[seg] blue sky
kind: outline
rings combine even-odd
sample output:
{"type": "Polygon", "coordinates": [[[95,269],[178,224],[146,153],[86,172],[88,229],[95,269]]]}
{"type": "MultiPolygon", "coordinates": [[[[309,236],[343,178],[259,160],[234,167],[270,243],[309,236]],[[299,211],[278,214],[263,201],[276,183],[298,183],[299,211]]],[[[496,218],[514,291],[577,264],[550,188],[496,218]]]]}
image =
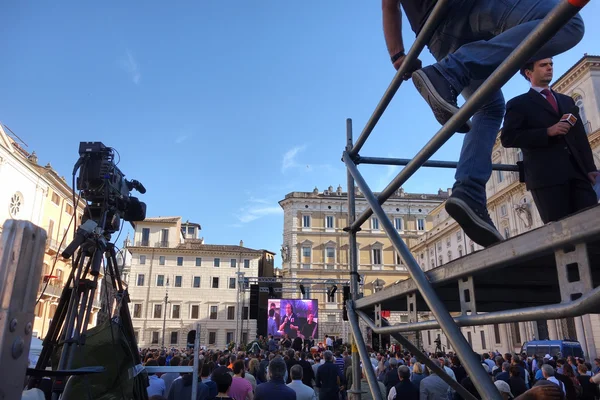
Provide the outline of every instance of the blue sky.
{"type": "MultiPolygon", "coordinates": [[[[394,74],[383,39],[379,1],[224,1],[208,0],[173,2],[141,1],[78,2],[11,2],[3,5],[0,41],[2,60],[0,64],[0,120],[18,134],[38,155],[41,164],[51,163],[60,173],[68,177],[76,160],[79,141],[100,141],[119,150],[121,168],[128,178],[141,180],[149,191],[141,197],[148,205],[148,216],[180,215],[202,225],[206,243],[236,244],[243,239],[246,246],[279,252],[284,219],[278,203],[289,191],[307,191],[345,184],[345,170],[340,158],[345,142],[345,118],[353,118],[355,134],[360,132],[394,74]]],[[[403,85],[364,148],[361,155],[410,158],[440,128],[410,82],[403,85]]],[[[582,11],[587,31],[584,40],[568,53],[554,58],[557,77],[585,53],[599,54],[600,27],[592,22],[600,13],[599,2],[592,2],[582,11]]],[[[421,170],[405,186],[406,191],[433,192],[453,184],[453,170],[421,170]]],[[[382,166],[360,167],[374,189],[381,190],[399,169],[382,166]]],[[[462,137],[457,135],[435,155],[436,159],[457,160],[462,137]]],[[[528,89],[524,79],[515,76],[503,90],[508,99],[528,89]]],[[[407,47],[415,38],[405,22],[404,35],[407,47]]],[[[421,57],[425,65],[434,61],[427,51],[421,57]]]]}

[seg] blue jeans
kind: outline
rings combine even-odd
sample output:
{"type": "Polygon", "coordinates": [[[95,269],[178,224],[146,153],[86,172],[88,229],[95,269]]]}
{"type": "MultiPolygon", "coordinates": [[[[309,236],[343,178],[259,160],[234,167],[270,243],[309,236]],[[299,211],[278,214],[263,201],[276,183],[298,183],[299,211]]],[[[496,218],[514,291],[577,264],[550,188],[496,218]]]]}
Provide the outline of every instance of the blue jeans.
{"type": "MultiPolygon", "coordinates": [[[[429,50],[439,63],[433,65],[459,93],[468,99],[487,78],[557,4],[560,0],[457,0],[445,21],[440,26],[429,43],[429,50]]],[[[485,186],[491,175],[491,154],[505,111],[505,104],[502,92],[498,91],[488,98],[487,102],[472,117],[472,128],[465,136],[455,177],[456,181],[453,190],[462,192],[478,203],[486,204],[485,186]]],[[[576,45],[583,38],[584,24],[580,16],[576,15],[549,41],[538,50],[533,60],[552,57],[568,50],[576,45]]]]}

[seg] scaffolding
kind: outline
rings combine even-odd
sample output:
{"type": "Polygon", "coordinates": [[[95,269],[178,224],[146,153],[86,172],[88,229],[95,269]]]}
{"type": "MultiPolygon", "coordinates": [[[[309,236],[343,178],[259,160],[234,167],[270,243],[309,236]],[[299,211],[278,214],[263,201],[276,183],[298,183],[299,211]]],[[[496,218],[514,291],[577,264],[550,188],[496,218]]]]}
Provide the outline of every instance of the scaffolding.
{"type": "MultiPolygon", "coordinates": [[[[455,162],[429,160],[477,110],[491,94],[500,89],[539,48],[584,7],[589,0],[562,0],[538,25],[474,93],[455,114],[411,160],[359,156],[359,152],[403,81],[403,77],[417,58],[446,14],[451,0],[439,0],[435,6],[399,69],[357,140],[353,144],[352,121],[346,120],[346,146],[342,158],[347,168],[348,210],[349,261],[351,298],[347,303],[348,316],[354,341],[352,365],[369,364],[369,356],[359,325],[359,317],[376,333],[388,333],[467,400],[476,398],[403,336],[401,332],[441,328],[461,361],[481,397],[485,399],[502,399],[501,395],[481,365],[479,360],[460,330],[460,326],[466,326],[579,316],[600,309],[600,272],[590,269],[590,259],[597,265],[600,260],[600,209],[596,207],[469,255],[425,273],[415,259],[381,206],[421,167],[457,168],[455,162]],[[366,297],[361,297],[358,288],[357,232],[373,213],[377,218],[405,263],[411,278],[366,297]],[[388,186],[376,197],[357,168],[360,164],[400,165],[404,167],[388,186]],[[386,310],[408,311],[409,323],[392,326],[376,325],[383,304],[386,310]],[[520,291],[509,299],[499,297],[498,290],[494,291],[491,282],[509,283],[509,277],[520,291]],[[361,191],[370,206],[360,215],[356,216],[355,183],[361,191]],[[417,312],[430,311],[436,320],[418,322],[417,312]],[[475,289],[481,286],[486,289],[476,301],[475,289]],[[545,291],[528,288],[529,292],[524,290],[527,284],[534,284],[545,291]],[[451,316],[450,311],[459,311],[462,315],[456,318],[451,316]]],[[[366,378],[373,399],[382,399],[373,368],[365,368],[366,378]]],[[[353,368],[354,389],[348,392],[360,399],[360,368],[353,368]]],[[[517,165],[492,165],[493,170],[518,171],[517,165]]]]}

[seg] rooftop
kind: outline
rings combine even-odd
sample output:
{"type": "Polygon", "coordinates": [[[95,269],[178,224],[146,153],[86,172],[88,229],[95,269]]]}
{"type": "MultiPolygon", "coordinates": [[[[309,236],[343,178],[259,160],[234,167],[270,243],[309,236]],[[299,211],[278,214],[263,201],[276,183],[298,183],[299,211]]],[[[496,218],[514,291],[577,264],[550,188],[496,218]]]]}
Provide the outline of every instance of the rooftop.
{"type": "MultiPolygon", "coordinates": [[[[342,191],[341,186],[338,186],[337,190],[333,190],[332,185],[328,189],[321,192],[316,188],[311,192],[291,192],[285,195],[284,200],[292,198],[321,199],[337,199],[335,198],[343,199],[347,198],[347,192],[342,191]]],[[[414,200],[436,200],[441,201],[445,200],[449,197],[448,190],[439,189],[437,193],[406,193],[403,188],[399,188],[389,199],[414,200]]],[[[356,195],[357,198],[364,198],[364,195],[357,188],[356,195]]],[[[375,196],[379,195],[379,192],[374,192],[375,196]]]]}
{"type": "Polygon", "coordinates": [[[600,55],[590,55],[586,53],[584,53],[584,55],[576,62],[564,73],[557,79],[555,81],[551,86],[553,88],[563,82],[561,82],[561,81],[581,64],[585,61],[595,61],[593,60],[594,58],[596,62],[600,61],[600,55]]]}
{"type": "Polygon", "coordinates": [[[178,222],[181,218],[182,217],[148,217],[143,220],[145,221],[138,221],[141,222],[145,222],[164,223],[174,223],[178,222]]]}
{"type": "Polygon", "coordinates": [[[178,249],[197,250],[209,252],[230,252],[249,253],[262,254],[262,250],[258,250],[236,245],[219,245],[203,244],[201,239],[193,239],[191,240],[186,240],[186,242],[181,244],[177,247],[178,249]]]}

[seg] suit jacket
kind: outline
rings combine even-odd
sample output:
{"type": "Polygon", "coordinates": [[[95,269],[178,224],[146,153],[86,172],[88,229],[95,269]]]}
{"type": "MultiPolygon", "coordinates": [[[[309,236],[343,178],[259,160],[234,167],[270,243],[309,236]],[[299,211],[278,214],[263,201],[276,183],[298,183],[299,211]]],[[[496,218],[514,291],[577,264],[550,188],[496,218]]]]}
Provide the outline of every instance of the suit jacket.
{"type": "Polygon", "coordinates": [[[569,180],[577,177],[581,177],[587,180],[587,173],[596,170],[593,159],[592,151],[580,116],[576,112],[577,122],[566,135],[553,137],[547,136],[547,128],[559,122],[562,115],[571,112],[576,108],[573,98],[559,93],[553,92],[558,104],[559,112],[557,113],[543,96],[531,88],[530,91],[514,98],[507,103],[504,124],[501,133],[501,144],[507,148],[521,148],[523,153],[523,162],[527,189],[533,189],[565,183],[569,180]],[[571,153],[575,161],[575,166],[572,160],[571,153]]]}

